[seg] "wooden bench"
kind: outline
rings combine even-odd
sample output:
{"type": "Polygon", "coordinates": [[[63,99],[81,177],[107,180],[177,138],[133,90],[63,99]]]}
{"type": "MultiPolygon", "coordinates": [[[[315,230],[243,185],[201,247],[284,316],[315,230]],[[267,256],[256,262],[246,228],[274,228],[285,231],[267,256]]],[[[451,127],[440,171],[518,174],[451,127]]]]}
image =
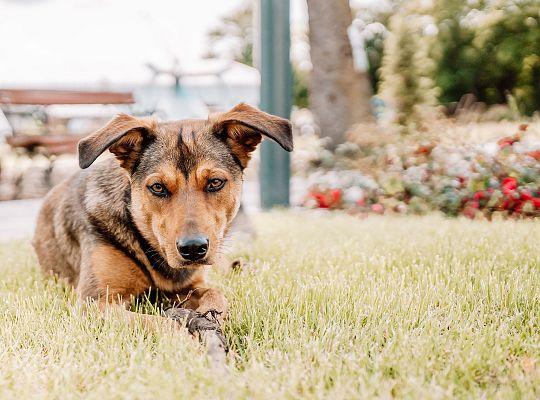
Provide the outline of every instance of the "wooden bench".
{"type": "MultiPolygon", "coordinates": [[[[16,154],[22,154],[31,158],[37,155],[45,156],[49,163],[44,175],[44,181],[50,187],[51,174],[56,157],[63,154],[77,153],[77,145],[79,140],[91,132],[73,134],[58,131],[46,125],[49,119],[48,110],[50,106],[112,105],[132,105],[135,101],[131,92],[96,91],[37,90],[29,89],[0,89],[0,108],[10,123],[12,130],[12,135],[6,136],[6,143],[13,149],[16,154]],[[9,121],[14,117],[26,118],[37,121],[36,114],[41,117],[44,127],[43,132],[39,134],[30,134],[22,129],[18,129],[9,121]]],[[[15,180],[20,183],[22,179],[22,175],[15,180]]]]}
{"type": "Polygon", "coordinates": [[[96,104],[134,104],[134,99],[131,92],[89,91],[41,90],[19,89],[0,89],[0,104],[23,105],[40,105],[44,106],[49,105],[63,104],[67,105],[96,104]]]}
{"type": "MultiPolygon", "coordinates": [[[[17,112],[12,110],[13,106],[33,106],[45,109],[46,116],[46,106],[59,105],[131,105],[135,102],[131,92],[115,92],[101,91],[97,92],[52,90],[0,89],[0,106],[9,120],[9,115],[17,112]]],[[[6,141],[13,149],[23,149],[31,156],[38,153],[42,154],[49,158],[57,155],[76,152],[76,146],[79,140],[90,132],[83,134],[55,134],[54,130],[42,135],[30,135],[14,130],[12,136],[7,136],[6,141]]]]}

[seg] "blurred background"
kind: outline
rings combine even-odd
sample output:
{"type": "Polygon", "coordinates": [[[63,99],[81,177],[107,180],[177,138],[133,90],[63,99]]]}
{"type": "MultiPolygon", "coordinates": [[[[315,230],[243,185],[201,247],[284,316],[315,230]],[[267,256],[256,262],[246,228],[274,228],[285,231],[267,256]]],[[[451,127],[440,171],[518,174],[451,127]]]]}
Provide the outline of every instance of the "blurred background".
{"type": "Polygon", "coordinates": [[[10,235],[31,225],[41,197],[54,185],[77,170],[76,143],[120,111],[138,115],[155,115],[161,119],[204,118],[210,113],[227,110],[239,102],[246,102],[293,120],[296,149],[290,156],[266,141],[245,176],[244,203],[248,211],[280,206],[341,210],[352,215],[441,213],[472,218],[528,218],[540,215],[540,2],[536,0],[231,0],[200,0],[196,2],[124,0],[0,0],[0,201],[4,231],[10,235]]]}

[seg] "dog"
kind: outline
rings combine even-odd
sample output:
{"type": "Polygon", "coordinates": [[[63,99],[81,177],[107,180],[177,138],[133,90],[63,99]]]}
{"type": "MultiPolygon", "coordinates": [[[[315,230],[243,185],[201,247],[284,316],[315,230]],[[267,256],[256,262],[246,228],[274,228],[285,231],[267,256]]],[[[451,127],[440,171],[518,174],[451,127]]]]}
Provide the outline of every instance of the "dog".
{"type": "Polygon", "coordinates": [[[104,127],[81,140],[78,146],[80,171],[53,188],[45,199],[38,217],[33,244],[42,270],[60,277],[72,285],[81,301],[94,300],[103,311],[115,304],[128,312],[133,299],[151,291],[158,291],[170,298],[181,299],[183,308],[202,313],[214,312],[221,326],[227,313],[228,303],[222,293],[206,285],[205,267],[220,263],[223,242],[239,209],[243,174],[252,154],[264,136],[275,141],[285,150],[293,151],[292,125],[288,120],[269,114],[243,103],[226,112],[212,115],[205,120],[185,120],[161,123],[150,117],[140,118],[120,113],[104,127]],[[115,156],[95,163],[96,159],[108,149],[115,156]]]}

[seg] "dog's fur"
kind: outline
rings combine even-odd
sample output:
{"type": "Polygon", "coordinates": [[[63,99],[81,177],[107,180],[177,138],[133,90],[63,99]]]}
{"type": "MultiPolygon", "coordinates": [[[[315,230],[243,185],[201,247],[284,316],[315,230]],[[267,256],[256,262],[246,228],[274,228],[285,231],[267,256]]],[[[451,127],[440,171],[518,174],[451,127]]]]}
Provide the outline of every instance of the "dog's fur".
{"type": "Polygon", "coordinates": [[[271,138],[289,152],[293,146],[290,121],[263,112],[245,104],[240,104],[228,112],[214,115],[205,120],[188,120],[160,123],[151,118],[137,118],[120,113],[103,128],[79,142],[79,163],[83,170],[56,186],[47,196],[40,212],[34,238],[34,246],[42,269],[64,278],[75,287],[80,300],[95,299],[102,308],[113,302],[128,307],[132,299],[150,290],[158,290],[170,296],[186,296],[189,291],[193,293],[184,306],[203,312],[212,308],[226,315],[227,301],[220,292],[206,287],[204,266],[218,263],[224,238],[239,207],[243,173],[252,152],[264,136],[271,138]],[[208,256],[199,262],[186,261],[179,254],[176,245],[177,239],[196,234],[206,235],[209,239],[208,256]],[[225,180],[225,186],[218,192],[206,192],[208,181],[214,178],[225,180]],[[165,197],[156,197],[148,188],[155,183],[164,185],[169,194],[165,197]],[[96,158],[108,148],[116,157],[92,165],[96,158]]]}

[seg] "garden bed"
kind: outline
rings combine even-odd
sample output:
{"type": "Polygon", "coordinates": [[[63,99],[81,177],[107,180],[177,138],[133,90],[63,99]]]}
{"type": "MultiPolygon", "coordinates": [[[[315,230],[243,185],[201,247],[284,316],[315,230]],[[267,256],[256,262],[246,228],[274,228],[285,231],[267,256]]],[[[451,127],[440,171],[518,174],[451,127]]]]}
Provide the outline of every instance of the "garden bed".
{"type": "Polygon", "coordinates": [[[323,141],[314,139],[307,153],[310,165],[305,168],[309,188],[302,205],[308,208],[342,209],[354,214],[371,212],[381,214],[391,212],[406,214],[425,214],[432,211],[439,211],[449,216],[463,215],[470,218],[524,218],[540,216],[540,139],[536,133],[529,133],[527,124],[516,125],[516,132],[511,135],[495,138],[479,143],[472,140],[457,142],[431,134],[403,137],[380,134],[378,141],[363,146],[361,130],[350,142],[339,145],[333,153],[324,149],[323,141]]]}

